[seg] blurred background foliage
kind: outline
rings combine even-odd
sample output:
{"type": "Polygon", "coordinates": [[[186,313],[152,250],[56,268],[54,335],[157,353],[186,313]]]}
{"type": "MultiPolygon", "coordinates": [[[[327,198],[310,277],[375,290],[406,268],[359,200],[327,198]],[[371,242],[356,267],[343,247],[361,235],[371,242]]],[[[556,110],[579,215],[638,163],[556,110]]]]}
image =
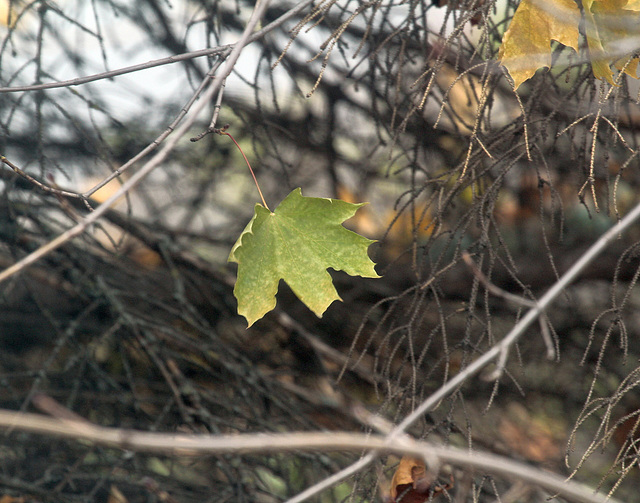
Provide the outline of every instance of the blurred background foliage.
{"type": "MultiPolygon", "coordinates": [[[[542,70],[515,93],[495,59],[503,32],[518,3],[513,0],[370,1],[334,0],[313,3],[245,49],[226,85],[219,116],[250,158],[269,204],[274,206],[296,186],[307,195],[371,202],[346,225],[379,242],[370,249],[383,280],[362,280],[334,274],[343,299],[318,320],[282,284],[276,311],[248,330],[236,313],[232,290],[234,271],[225,258],[259,200],[240,155],[227,138],[210,135],[197,142],[181,141],[167,161],[87,232],[0,286],[0,402],[7,409],[34,410],[33,397],[44,393],[97,424],[148,430],[223,433],[363,428],[347,404],[359,403],[393,421],[400,421],[423,399],[498,341],[522,315],[523,307],[491,294],[461,257],[465,250],[493,285],[530,300],[542,295],[599,235],[636,204],[639,183],[637,82],[625,76],[615,89],[594,80],[586,59],[557,46],[552,71],[542,70]]],[[[505,375],[495,382],[488,373],[468,383],[410,430],[415,437],[494,452],[555,471],[630,500],[638,483],[637,446],[639,329],[638,228],[607,250],[547,312],[555,357],[550,361],[538,326],[531,329],[510,355],[505,375]]],[[[39,182],[84,194],[151,143],[173,122],[219,56],[211,55],[85,84],[54,89],[0,93],[0,153],[39,182]]],[[[219,501],[275,502],[297,493],[357,458],[346,454],[211,456],[196,460],[144,455],[13,432],[0,439],[0,488],[2,501],[219,501]]],[[[226,0],[7,0],[1,3],[0,86],[15,87],[70,79],[236,41],[251,12],[254,2],[226,0]]],[[[0,262],[5,268],[70,227],[89,211],[81,200],[48,193],[4,164],[0,173],[0,262]]],[[[440,500],[538,502],[553,496],[518,482],[451,467],[457,485],[440,500]]],[[[322,495],[318,501],[376,501],[385,496],[397,460],[389,457],[322,495]]],[[[89,198],[93,208],[116,190],[129,175],[126,171],[89,198]]],[[[272,1],[262,27],[297,6],[298,2],[272,1]]],[[[203,117],[192,137],[205,130],[211,117],[203,117]]]]}

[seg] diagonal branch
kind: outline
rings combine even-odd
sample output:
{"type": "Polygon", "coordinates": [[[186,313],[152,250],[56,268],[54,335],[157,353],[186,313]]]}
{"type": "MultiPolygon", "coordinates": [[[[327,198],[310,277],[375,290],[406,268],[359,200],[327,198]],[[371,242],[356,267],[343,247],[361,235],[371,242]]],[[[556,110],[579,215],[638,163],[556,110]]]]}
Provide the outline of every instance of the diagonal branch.
{"type": "Polygon", "coordinates": [[[174,132],[162,149],[125,182],[117,192],[83,219],[75,226],[63,233],[53,240],[39,248],[0,273],[0,282],[4,281],[58,248],[68,241],[82,234],[91,224],[99,219],[118,199],[131,190],[165,160],[178,142],[188,131],[198,118],[200,112],[208,106],[226,78],[232,71],[243,49],[249,41],[250,35],[266,10],[269,0],[260,0],[256,5],[249,21],[241,37],[235,45],[228,58],[222,71],[214,77],[209,87],[203,94],[200,102],[194,109],[190,117],[174,132]]]}
{"type": "MultiPolygon", "coordinates": [[[[62,81],[23,86],[9,87],[0,87],[0,93],[36,91],[41,90],[75,86],[106,79],[151,68],[207,56],[219,55],[223,57],[230,53],[235,44],[229,44],[212,48],[208,48],[175,55],[109,71],[62,81]]],[[[304,0],[278,18],[250,36],[247,43],[251,43],[260,39],[273,30],[304,10],[314,0],[304,0]]]]}
{"type": "MultiPolygon", "coordinates": [[[[479,373],[482,369],[501,355],[504,355],[533,322],[539,317],[572,281],[610,244],[619,237],[633,224],[640,218],[640,203],[621,220],[598,239],[552,287],[540,299],[501,341],[433,393],[397,426],[387,436],[388,441],[400,438],[411,425],[445,398],[456,391],[465,381],[479,373]]],[[[299,503],[338,483],[373,462],[378,454],[370,452],[354,464],[328,478],[308,488],[297,496],[287,501],[287,503],[299,503]]]]}

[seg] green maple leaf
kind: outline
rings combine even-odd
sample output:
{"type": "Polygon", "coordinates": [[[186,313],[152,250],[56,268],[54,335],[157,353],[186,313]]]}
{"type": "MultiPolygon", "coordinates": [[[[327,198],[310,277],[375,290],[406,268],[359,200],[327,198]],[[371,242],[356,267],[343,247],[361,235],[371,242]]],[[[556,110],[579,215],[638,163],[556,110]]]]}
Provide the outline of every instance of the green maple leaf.
{"type": "Polygon", "coordinates": [[[349,274],[375,278],[379,277],[374,269],[374,264],[368,257],[367,250],[372,241],[343,227],[342,222],[351,217],[363,204],[354,204],[335,199],[303,197],[299,188],[292,191],[273,212],[256,203],[253,217],[231,250],[229,261],[238,263],[238,273],[234,291],[238,304],[238,313],[244,316],[250,326],[275,307],[279,281],[283,279],[293,291],[319,318],[334,300],[341,300],[326,269],[342,270],[349,274]]]}

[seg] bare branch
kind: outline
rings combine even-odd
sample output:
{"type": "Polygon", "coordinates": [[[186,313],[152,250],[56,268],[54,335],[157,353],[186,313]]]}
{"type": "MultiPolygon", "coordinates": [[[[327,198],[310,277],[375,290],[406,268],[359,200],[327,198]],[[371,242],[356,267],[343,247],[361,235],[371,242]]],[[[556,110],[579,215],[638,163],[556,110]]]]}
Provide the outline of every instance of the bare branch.
{"type": "Polygon", "coordinates": [[[109,79],[118,76],[156,67],[206,56],[221,55],[222,57],[231,50],[232,45],[227,45],[218,47],[199,50],[183,54],[175,55],[109,71],[63,81],[46,83],[33,85],[10,87],[0,87],[0,93],[21,92],[26,92],[76,86],[100,80],[109,79]]]}
{"type": "Polygon", "coordinates": [[[200,140],[206,136],[206,135],[214,133],[216,129],[216,125],[220,110],[225,87],[225,82],[223,82],[217,96],[211,121],[207,129],[202,132],[195,137],[191,137],[190,142],[195,142],[200,140]]]}
{"type": "MultiPolygon", "coordinates": [[[[234,47],[234,43],[223,46],[208,48],[171,56],[109,71],[63,81],[24,86],[8,87],[0,87],[0,93],[36,91],[41,90],[75,86],[106,79],[151,68],[207,56],[218,55],[223,58],[227,56],[234,47]]],[[[249,37],[247,43],[251,43],[262,38],[266,34],[279,26],[303,10],[312,3],[312,0],[306,0],[299,3],[293,8],[249,37]]]]}
{"type": "Polygon", "coordinates": [[[460,372],[450,381],[439,389],[420,405],[412,414],[408,416],[397,426],[395,431],[399,433],[405,430],[426,412],[430,410],[442,399],[454,391],[467,379],[476,374],[502,352],[504,348],[512,346],[516,341],[535,320],[538,316],[544,312],[568,285],[574,281],[577,277],[599,254],[640,218],[640,203],[621,220],[598,239],[551,288],[541,297],[536,306],[531,308],[527,313],[504,338],[501,342],[460,372]]]}
{"type": "Polygon", "coordinates": [[[209,105],[211,99],[220,88],[227,76],[231,73],[242,50],[248,42],[251,34],[264,12],[270,0],[263,0],[258,2],[246,27],[241,37],[235,45],[229,56],[221,73],[215,76],[209,88],[203,93],[201,101],[192,114],[175,132],[171,138],[160,151],[135,173],[130,179],[125,182],[117,192],[76,225],[45,245],[42,246],[13,265],[0,273],[0,283],[37,261],[70,240],[83,233],[87,227],[97,220],[123,195],[127,193],[133,188],[166,159],[177,143],[187,132],[197,119],[200,112],[209,105]]]}
{"type": "Polygon", "coordinates": [[[220,58],[207,73],[200,85],[192,95],[189,100],[182,108],[174,120],[157,138],[141,151],[123,165],[116,169],[107,177],[83,194],[84,197],[89,197],[113,180],[121,175],[132,166],[139,161],[155,150],[174,130],[191,108],[191,107],[200,96],[223,62],[220,58]]]}
{"type": "MultiPolygon", "coordinates": [[[[608,246],[640,218],[640,203],[633,210],[598,239],[547,292],[526,314],[501,341],[467,367],[463,369],[424,401],[396,427],[391,431],[387,437],[390,441],[402,435],[412,424],[426,413],[431,410],[443,399],[460,387],[465,381],[479,373],[483,368],[508,350],[534,321],[540,316],[570,283],[608,246]]],[[[328,487],[321,482],[305,490],[305,499],[294,498],[286,503],[303,501],[328,487]]],[[[331,478],[334,484],[351,475],[354,465],[340,472],[341,478],[336,474],[331,478]]],[[[369,454],[357,463],[360,468],[368,465],[375,459],[375,455],[369,454]]]]}
{"type": "MultiPolygon", "coordinates": [[[[427,458],[435,457],[440,461],[464,467],[481,470],[498,475],[512,477],[538,486],[576,502],[585,503],[616,503],[615,499],[596,494],[582,485],[518,462],[488,453],[471,452],[453,447],[443,447],[424,442],[415,441],[406,437],[398,438],[343,432],[297,432],[278,434],[216,435],[194,435],[146,432],[97,426],[87,421],[74,419],[69,416],[51,418],[37,414],[0,410],[0,426],[16,430],[65,438],[134,451],[183,456],[196,456],[206,454],[225,454],[306,451],[359,451],[366,449],[381,453],[407,454],[427,458]]],[[[356,466],[363,468],[363,458],[356,466]]]]}
{"type": "MultiPolygon", "coordinates": [[[[482,272],[472,259],[470,254],[465,250],[462,254],[463,259],[474,275],[491,294],[498,297],[503,298],[518,305],[528,307],[535,307],[536,302],[513,294],[502,289],[491,283],[487,277],[482,272]]],[[[543,314],[539,319],[540,328],[543,340],[547,349],[547,358],[551,360],[555,359],[555,350],[548,325],[548,321],[543,314]]],[[[501,375],[503,368],[502,366],[499,374],[492,373],[492,375],[501,375]]]]}
{"type": "Polygon", "coordinates": [[[43,191],[48,193],[55,194],[59,196],[72,197],[72,198],[85,199],[85,196],[82,195],[75,192],[64,190],[56,187],[52,187],[43,183],[31,176],[5,157],[6,156],[0,156],[0,163],[7,165],[10,168],[16,173],[36,186],[43,191]]]}

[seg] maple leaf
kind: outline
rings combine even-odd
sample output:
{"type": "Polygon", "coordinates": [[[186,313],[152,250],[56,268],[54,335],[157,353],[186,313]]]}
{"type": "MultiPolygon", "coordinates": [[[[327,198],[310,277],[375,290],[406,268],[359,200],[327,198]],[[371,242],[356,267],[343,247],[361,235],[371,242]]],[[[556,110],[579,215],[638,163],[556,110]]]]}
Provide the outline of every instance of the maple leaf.
{"type": "Polygon", "coordinates": [[[539,0],[522,0],[514,15],[509,27],[505,32],[498,56],[500,63],[507,68],[514,81],[516,90],[525,81],[534,75],[537,69],[551,66],[551,42],[554,40],[578,51],[580,12],[574,0],[553,0],[552,2],[539,0]]]}
{"type": "Polygon", "coordinates": [[[292,191],[273,212],[256,203],[254,215],[231,250],[229,261],[238,263],[238,273],[234,291],[238,304],[238,313],[244,316],[250,326],[275,307],[279,281],[283,279],[302,302],[304,302],[319,318],[334,300],[341,300],[326,269],[342,270],[351,275],[376,278],[375,265],[368,257],[367,248],[374,242],[343,227],[341,223],[354,215],[363,204],[354,204],[335,199],[303,197],[299,188],[292,191]]]}
{"type": "MultiPolygon", "coordinates": [[[[516,89],[534,74],[537,69],[551,66],[551,42],[554,40],[577,51],[579,50],[579,25],[582,19],[580,11],[573,0],[522,0],[504,36],[498,55],[501,64],[506,67],[514,81],[516,89]]],[[[584,14],[584,21],[589,60],[595,77],[605,79],[614,85],[612,65],[637,79],[637,71],[640,60],[632,55],[638,50],[638,39],[640,35],[640,0],[581,0],[584,14]]]]}
{"type": "Polygon", "coordinates": [[[639,45],[637,41],[640,33],[640,0],[582,0],[585,17],[585,29],[591,63],[595,77],[606,79],[609,83],[614,84],[613,73],[610,67],[611,64],[633,77],[637,79],[638,58],[631,55],[637,51],[639,45]]]}

